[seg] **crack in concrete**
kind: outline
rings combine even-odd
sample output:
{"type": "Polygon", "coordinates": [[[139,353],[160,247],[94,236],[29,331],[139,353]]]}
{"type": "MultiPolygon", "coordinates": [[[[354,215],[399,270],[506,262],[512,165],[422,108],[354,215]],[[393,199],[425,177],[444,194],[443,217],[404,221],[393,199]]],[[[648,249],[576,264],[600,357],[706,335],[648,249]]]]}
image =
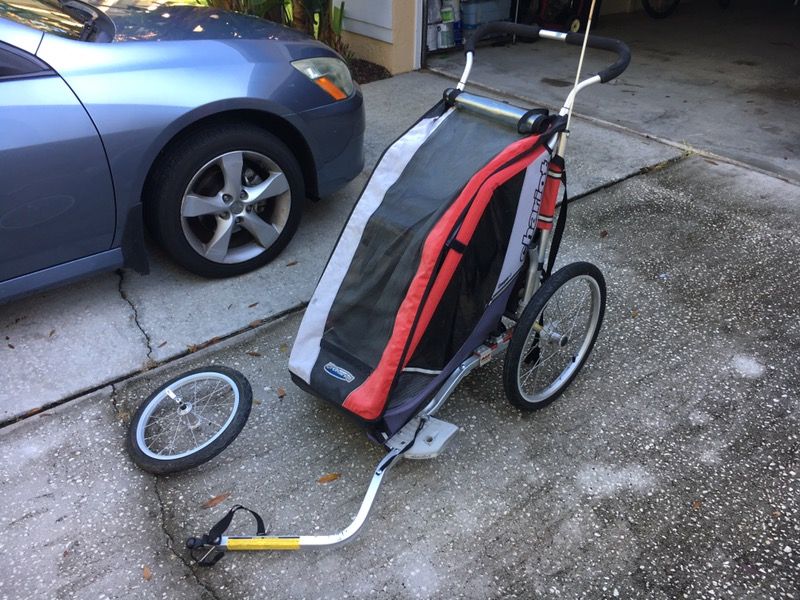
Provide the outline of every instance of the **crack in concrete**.
{"type": "Polygon", "coordinates": [[[692,151],[685,151],[681,154],[654,164],[644,166],[634,172],[593,188],[585,192],[569,197],[569,203],[579,200],[622,183],[630,179],[669,167],[688,158],[694,154],[692,151]]]}
{"type": "Polygon", "coordinates": [[[118,290],[122,299],[131,307],[133,314],[135,324],[142,334],[145,339],[147,350],[147,360],[146,367],[153,366],[151,365],[155,362],[152,356],[153,351],[152,340],[140,322],[139,319],[138,309],[123,288],[124,280],[124,270],[118,268],[117,273],[119,277],[119,283],[118,290]]]}
{"type": "Polygon", "coordinates": [[[201,587],[215,600],[223,600],[212,587],[201,579],[196,570],[192,565],[192,561],[186,559],[183,553],[179,552],[176,548],[176,543],[174,538],[167,528],[167,519],[165,505],[160,491],[158,485],[158,476],[153,476],[153,483],[155,494],[159,507],[161,528],[167,539],[167,547],[178,559],[184,566],[185,570],[189,572],[196,583],[201,587]]]}

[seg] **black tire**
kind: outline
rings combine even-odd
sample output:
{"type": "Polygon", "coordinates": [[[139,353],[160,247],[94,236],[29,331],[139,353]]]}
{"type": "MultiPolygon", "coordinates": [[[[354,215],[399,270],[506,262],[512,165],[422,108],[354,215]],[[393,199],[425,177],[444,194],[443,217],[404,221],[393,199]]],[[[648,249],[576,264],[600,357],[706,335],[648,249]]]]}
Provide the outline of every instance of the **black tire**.
{"type": "MultiPolygon", "coordinates": [[[[233,369],[217,366],[194,369],[184,373],[167,382],[151,394],[136,411],[130,424],[127,439],[127,448],[134,463],[144,470],[158,475],[183,471],[200,465],[212,459],[225,449],[240,433],[247,421],[252,407],[252,389],[245,376],[233,369]],[[198,382],[221,384],[230,387],[234,399],[230,411],[210,411],[200,418],[199,411],[195,412],[195,425],[191,425],[188,416],[196,407],[178,393],[183,387],[198,382]],[[165,440],[170,438],[170,447],[174,444],[178,435],[187,431],[191,434],[193,443],[197,443],[195,429],[202,435],[203,421],[214,424],[205,428],[214,435],[202,446],[180,453],[169,455],[154,450],[155,444],[148,446],[147,437],[158,439],[163,434],[165,440]],[[163,402],[165,415],[179,427],[168,430],[157,426],[150,419],[163,402]],[[168,388],[182,400],[184,406],[189,405],[187,413],[165,393],[168,388]],[[212,418],[221,415],[228,418],[221,425],[212,418]],[[175,429],[180,430],[173,436],[175,429]],[[179,415],[176,422],[175,414],[179,415]]],[[[195,385],[193,399],[197,402],[197,385],[195,385]]]]}
{"type": "Polygon", "coordinates": [[[653,18],[658,19],[669,17],[674,12],[678,5],[680,0],[642,0],[642,6],[646,13],[653,18]]]}
{"type": "Polygon", "coordinates": [[[145,215],[149,231],[174,261],[188,270],[203,277],[216,278],[235,276],[257,269],[274,259],[287,245],[298,228],[305,203],[305,187],[302,171],[294,155],[281,140],[260,127],[250,124],[231,122],[211,125],[180,138],[159,156],[144,193],[145,215]],[[249,173],[259,184],[272,174],[283,174],[289,191],[247,206],[251,200],[244,191],[244,200],[225,194],[227,200],[219,212],[193,216],[184,216],[184,196],[192,192],[196,195],[214,197],[220,203],[226,183],[225,174],[219,161],[222,156],[242,155],[240,190],[255,189],[245,187],[249,173]],[[211,254],[203,247],[213,242],[215,233],[229,222],[231,231],[225,255],[210,259],[211,254]],[[262,236],[262,244],[250,230],[251,216],[254,224],[270,224],[269,237],[262,236]]]}
{"type": "Polygon", "coordinates": [[[605,309],[606,295],[605,279],[599,269],[590,263],[576,262],[564,267],[552,275],[535,293],[523,311],[516,326],[504,359],[503,378],[504,388],[507,398],[514,406],[527,411],[543,408],[559,397],[574,379],[590,355],[601,327],[605,309]],[[582,305],[583,293],[574,313],[569,331],[559,328],[560,322],[568,320],[561,302],[570,299],[565,295],[581,288],[584,284],[589,293],[589,307],[586,326],[579,337],[570,335],[576,326],[582,305]],[[534,372],[533,391],[524,387],[534,372]],[[542,390],[538,391],[536,384],[543,373],[544,377],[542,390]],[[541,332],[552,326],[557,328],[548,332],[546,343],[541,332]],[[566,363],[562,370],[557,367],[562,362],[566,363]],[[572,340],[578,340],[579,344],[575,347],[572,340]],[[550,349],[550,354],[542,357],[550,349]],[[550,304],[555,297],[556,303],[550,304]],[[528,372],[522,373],[527,366],[528,372]]]}

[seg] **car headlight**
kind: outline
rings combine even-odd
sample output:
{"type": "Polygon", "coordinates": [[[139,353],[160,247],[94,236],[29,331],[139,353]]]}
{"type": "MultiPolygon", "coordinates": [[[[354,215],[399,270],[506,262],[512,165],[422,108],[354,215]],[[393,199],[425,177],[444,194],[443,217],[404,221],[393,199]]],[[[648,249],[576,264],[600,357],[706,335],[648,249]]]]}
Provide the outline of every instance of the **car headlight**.
{"type": "Polygon", "coordinates": [[[345,63],[339,59],[328,57],[319,57],[292,61],[292,65],[311,80],[335,100],[341,100],[350,96],[354,90],[354,84],[350,73],[345,63]]]}

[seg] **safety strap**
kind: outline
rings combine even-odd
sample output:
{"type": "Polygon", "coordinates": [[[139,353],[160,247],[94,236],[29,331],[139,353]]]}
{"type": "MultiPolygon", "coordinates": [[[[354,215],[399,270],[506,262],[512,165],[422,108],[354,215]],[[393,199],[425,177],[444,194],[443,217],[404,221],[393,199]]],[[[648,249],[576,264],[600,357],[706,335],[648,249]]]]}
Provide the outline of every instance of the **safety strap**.
{"type": "Polygon", "coordinates": [[[563,158],[555,156],[554,161],[559,160],[562,169],[561,174],[561,181],[563,188],[561,207],[558,213],[548,256],[548,261],[547,268],[544,275],[545,279],[551,275],[559,249],[566,223],[567,217],[567,208],[569,201],[567,193],[567,179],[563,158]]]}
{"type": "Polygon", "coordinates": [[[222,535],[229,527],[236,512],[243,510],[248,512],[256,519],[257,531],[256,535],[266,535],[265,527],[263,519],[259,514],[252,510],[240,505],[236,505],[228,511],[226,515],[209,530],[208,538],[210,543],[218,543],[222,535]]]}
{"type": "MultiPolygon", "coordinates": [[[[263,519],[259,514],[252,510],[240,505],[236,505],[229,510],[224,517],[211,528],[208,534],[204,535],[201,539],[196,540],[199,549],[211,545],[218,545],[221,541],[222,536],[230,526],[236,512],[243,510],[248,512],[255,518],[257,529],[256,536],[262,536],[266,535],[266,531],[263,519]]],[[[202,557],[198,558],[194,556],[195,550],[190,547],[193,556],[199,566],[208,567],[212,566],[221,559],[224,554],[223,552],[218,552],[214,553],[210,550],[206,551],[202,557]]],[[[193,545],[195,540],[193,537],[189,543],[193,545]]]]}

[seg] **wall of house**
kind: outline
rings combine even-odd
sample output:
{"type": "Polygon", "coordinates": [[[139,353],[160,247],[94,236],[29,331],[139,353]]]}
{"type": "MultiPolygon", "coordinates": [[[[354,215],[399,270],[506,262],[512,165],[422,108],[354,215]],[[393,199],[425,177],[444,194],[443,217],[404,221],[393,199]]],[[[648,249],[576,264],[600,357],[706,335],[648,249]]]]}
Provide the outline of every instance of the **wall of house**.
{"type": "Polygon", "coordinates": [[[391,73],[396,74],[414,70],[419,46],[416,37],[419,33],[416,26],[418,1],[413,0],[346,0],[344,14],[342,38],[357,57],[385,66],[391,73]]]}

